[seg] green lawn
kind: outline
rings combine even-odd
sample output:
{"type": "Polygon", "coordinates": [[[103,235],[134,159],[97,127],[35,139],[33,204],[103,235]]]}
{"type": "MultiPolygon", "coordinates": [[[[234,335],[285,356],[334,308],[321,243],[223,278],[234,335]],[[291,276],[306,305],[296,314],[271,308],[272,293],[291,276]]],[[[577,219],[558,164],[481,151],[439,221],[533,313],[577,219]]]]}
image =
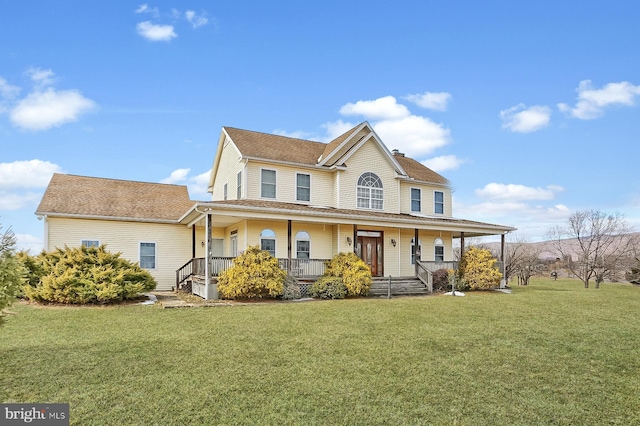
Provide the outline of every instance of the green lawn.
{"type": "Polygon", "coordinates": [[[489,425],[537,425],[640,424],[640,288],[624,284],[604,284],[602,289],[584,289],[578,280],[536,280],[528,287],[515,287],[513,293],[467,293],[466,297],[441,296],[385,299],[359,299],[302,303],[277,303],[227,307],[164,309],[152,306],[135,306],[84,308],[43,308],[16,304],[13,315],[0,331],[0,402],[69,402],[72,424],[146,425],[241,424],[396,425],[400,424],[489,425]]]}

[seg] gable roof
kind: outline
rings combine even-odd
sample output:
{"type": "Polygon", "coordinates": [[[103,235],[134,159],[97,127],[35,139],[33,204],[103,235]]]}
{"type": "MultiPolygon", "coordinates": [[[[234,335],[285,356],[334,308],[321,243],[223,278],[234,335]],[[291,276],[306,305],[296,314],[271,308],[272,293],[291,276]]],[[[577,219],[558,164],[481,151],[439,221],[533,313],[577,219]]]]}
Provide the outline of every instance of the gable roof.
{"type": "Polygon", "coordinates": [[[406,172],[409,177],[418,181],[436,183],[445,185],[449,185],[449,180],[415,160],[398,153],[394,153],[394,157],[406,172]]]}
{"type": "MultiPolygon", "coordinates": [[[[422,164],[408,157],[391,154],[366,120],[328,143],[319,142],[240,129],[226,126],[221,129],[229,137],[240,153],[242,157],[251,159],[298,164],[309,166],[335,166],[339,162],[362,142],[362,138],[371,136],[380,147],[399,174],[418,181],[448,185],[450,181],[422,164]],[[327,163],[331,156],[335,158],[327,163]]],[[[219,146],[210,181],[210,187],[212,186],[217,163],[221,150],[219,146]]],[[[222,135],[218,144],[225,143],[222,135]]]]}
{"type": "Polygon", "coordinates": [[[283,136],[239,129],[230,127],[222,127],[224,129],[243,156],[258,159],[289,162],[310,165],[315,165],[319,156],[322,154],[326,144],[321,142],[317,142],[283,136]]]}
{"type": "Polygon", "coordinates": [[[61,174],[54,174],[36,211],[38,215],[109,218],[118,219],[143,220],[167,222],[176,222],[195,203],[190,200],[186,186],[110,179],[61,174]]]}

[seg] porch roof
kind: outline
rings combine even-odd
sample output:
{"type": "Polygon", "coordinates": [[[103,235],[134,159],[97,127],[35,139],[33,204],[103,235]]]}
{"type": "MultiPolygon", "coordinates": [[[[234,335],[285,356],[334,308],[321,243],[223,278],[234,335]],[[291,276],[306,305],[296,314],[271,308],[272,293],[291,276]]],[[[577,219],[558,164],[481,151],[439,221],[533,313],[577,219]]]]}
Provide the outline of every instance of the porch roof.
{"type": "Polygon", "coordinates": [[[224,201],[199,201],[186,213],[181,217],[180,222],[191,226],[201,220],[208,214],[213,215],[213,226],[228,226],[240,220],[250,219],[273,220],[295,220],[305,222],[311,222],[333,224],[354,224],[360,226],[373,226],[415,229],[425,229],[452,232],[454,237],[459,237],[463,231],[466,237],[498,235],[517,230],[512,227],[449,217],[389,213],[369,210],[359,210],[341,209],[329,207],[261,200],[228,200],[224,201]]]}

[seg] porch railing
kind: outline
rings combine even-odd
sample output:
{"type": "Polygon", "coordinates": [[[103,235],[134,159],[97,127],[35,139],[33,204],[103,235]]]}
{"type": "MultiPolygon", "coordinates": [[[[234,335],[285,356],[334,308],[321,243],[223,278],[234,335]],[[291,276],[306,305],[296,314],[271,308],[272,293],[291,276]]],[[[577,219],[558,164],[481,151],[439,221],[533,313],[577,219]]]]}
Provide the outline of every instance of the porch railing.
{"type": "MultiPolygon", "coordinates": [[[[325,264],[329,259],[291,259],[291,264],[289,268],[289,259],[285,258],[278,258],[279,266],[283,269],[288,271],[293,276],[297,278],[311,278],[320,276],[324,274],[325,264]]],[[[188,280],[191,276],[205,277],[205,258],[195,258],[190,260],[180,267],[176,272],[176,288],[179,289],[182,283],[188,280]]],[[[213,257],[211,266],[210,277],[217,277],[223,271],[232,266],[234,257],[213,257]]]]}
{"type": "Polygon", "coordinates": [[[425,286],[431,294],[433,291],[433,272],[437,269],[430,270],[426,264],[430,262],[423,262],[416,259],[415,267],[416,265],[416,276],[425,286]]]}
{"type": "Polygon", "coordinates": [[[285,258],[278,258],[279,264],[281,268],[288,271],[293,276],[297,278],[306,278],[317,277],[323,275],[325,270],[325,264],[330,259],[291,259],[291,264],[289,268],[289,259],[285,258]]]}

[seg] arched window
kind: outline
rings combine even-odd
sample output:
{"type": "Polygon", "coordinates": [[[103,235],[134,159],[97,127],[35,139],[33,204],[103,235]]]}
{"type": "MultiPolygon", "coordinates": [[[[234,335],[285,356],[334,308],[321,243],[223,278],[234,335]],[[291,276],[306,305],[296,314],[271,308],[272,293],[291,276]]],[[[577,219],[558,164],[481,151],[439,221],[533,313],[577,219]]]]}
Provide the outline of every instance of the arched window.
{"type": "Polygon", "coordinates": [[[310,237],[308,233],[304,231],[297,232],[295,237],[296,241],[296,259],[310,259],[310,237]]]}
{"type": "Polygon", "coordinates": [[[434,260],[437,262],[444,262],[444,243],[442,239],[437,237],[434,241],[434,260]]]}
{"type": "Polygon", "coordinates": [[[383,210],[383,187],[382,182],[376,174],[369,172],[365,172],[359,177],[357,185],[357,207],[360,208],[383,210]]]}
{"type": "Polygon", "coordinates": [[[271,256],[275,257],[276,244],[275,233],[270,229],[264,229],[260,235],[261,245],[261,249],[270,252],[271,256]]]}
{"type": "Polygon", "coordinates": [[[421,260],[421,241],[422,240],[418,239],[418,244],[416,248],[415,242],[415,238],[411,238],[411,264],[415,264],[416,254],[417,254],[419,260],[421,260]]]}

